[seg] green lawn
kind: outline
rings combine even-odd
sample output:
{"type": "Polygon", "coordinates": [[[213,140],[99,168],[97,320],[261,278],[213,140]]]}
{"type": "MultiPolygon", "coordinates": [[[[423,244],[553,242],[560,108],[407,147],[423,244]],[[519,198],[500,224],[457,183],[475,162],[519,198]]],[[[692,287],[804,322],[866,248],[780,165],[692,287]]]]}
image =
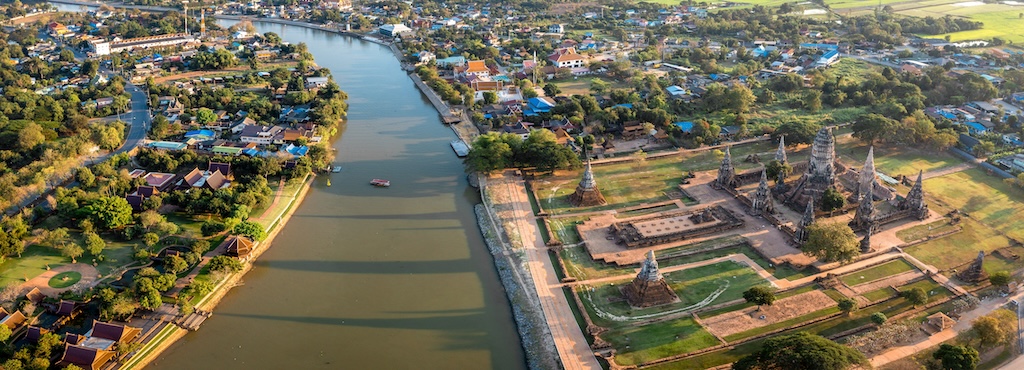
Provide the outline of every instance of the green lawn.
{"type": "Polygon", "coordinates": [[[727,342],[732,342],[762,334],[778,329],[792,326],[840,312],[839,307],[831,307],[803,315],[795,318],[757,328],[723,337],[727,342]]]}
{"type": "MultiPolygon", "coordinates": [[[[915,16],[929,16],[940,17],[944,15],[960,16],[985,23],[983,29],[957,32],[939,35],[927,36],[928,37],[943,38],[947,35],[951,37],[951,41],[978,40],[988,40],[996,36],[1015,43],[1024,42],[1024,22],[1018,16],[1022,9],[1020,7],[1002,4],[983,4],[985,5],[965,7],[950,5],[944,5],[912,9],[898,12],[900,13],[915,16]]],[[[955,0],[948,3],[956,3],[955,0]]]]}
{"type": "Polygon", "coordinates": [[[891,297],[895,294],[891,288],[887,287],[873,291],[862,294],[862,296],[866,298],[871,302],[877,301],[891,297]]]}
{"type": "Polygon", "coordinates": [[[584,280],[630,274],[635,270],[629,267],[618,267],[593,260],[583,246],[573,247],[563,248],[559,255],[569,275],[579,280],[584,280]]]}
{"type": "MultiPolygon", "coordinates": [[[[747,266],[731,261],[723,262],[664,274],[666,281],[679,297],[681,302],[642,309],[634,309],[624,300],[620,288],[624,285],[630,283],[631,279],[591,287],[583,285],[580,297],[591,309],[622,317],[637,317],[643,315],[655,315],[663,312],[676,311],[696,305],[707,299],[714,298],[708,302],[703,302],[703,306],[712,305],[742,298],[742,292],[751,287],[766,282],[747,266]]],[[[616,326],[621,324],[602,318],[598,315],[591,315],[593,319],[609,326],[616,326]]]]}
{"type": "Polygon", "coordinates": [[[48,284],[51,288],[58,288],[56,289],[65,288],[71,286],[80,281],[82,277],[81,273],[74,271],[66,271],[53,276],[49,281],[48,284]]]}
{"type": "Polygon", "coordinates": [[[870,282],[889,276],[895,275],[904,272],[914,270],[914,266],[901,258],[877,266],[851,273],[842,277],[841,280],[849,286],[853,286],[870,282]]]}
{"type": "Polygon", "coordinates": [[[32,245],[27,248],[20,258],[16,257],[7,258],[0,266],[0,284],[6,286],[15,283],[20,284],[46,271],[47,266],[53,268],[70,262],[70,260],[60,255],[60,252],[53,248],[36,245],[32,245]]]}
{"type": "Polygon", "coordinates": [[[641,327],[633,327],[611,330],[601,335],[601,338],[609,342],[616,349],[617,353],[614,360],[616,364],[626,366],[639,364],[678,354],[691,352],[721,344],[716,338],[698,325],[692,318],[686,317],[670,321],[641,327]]]}

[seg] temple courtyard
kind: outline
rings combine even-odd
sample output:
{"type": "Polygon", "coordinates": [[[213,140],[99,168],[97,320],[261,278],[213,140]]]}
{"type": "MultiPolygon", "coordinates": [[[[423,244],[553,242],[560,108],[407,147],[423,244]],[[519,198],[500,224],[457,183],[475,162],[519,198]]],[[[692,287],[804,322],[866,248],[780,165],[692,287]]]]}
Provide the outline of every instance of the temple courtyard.
{"type": "MultiPolygon", "coordinates": [[[[583,316],[579,323],[594,351],[619,366],[643,366],[669,362],[672,368],[706,368],[731,362],[749,352],[764,338],[799,328],[837,340],[873,325],[869,317],[876,312],[901,320],[920,319],[940,312],[955,318],[967,297],[986,287],[976,277],[992,272],[1021,270],[1021,221],[1005,216],[1024,209],[1024,192],[946,153],[928,153],[905,148],[869,147],[843,134],[820,133],[817,145],[785,145],[764,141],[711,150],[653,153],[640,161],[628,157],[590,162],[583,171],[560,173],[526,180],[533,214],[544,240],[556,253],[563,289],[573,297],[568,303],[583,316]],[[850,264],[824,263],[801,252],[802,229],[813,222],[850,223],[862,245],[862,254],[850,264]],[[773,287],[777,302],[759,309],[741,298],[744,291],[758,285],[773,287]],[[824,212],[812,205],[829,188],[840,190],[848,205],[838,211],[824,212]],[[780,179],[768,179],[761,168],[781,155],[795,170],[780,179]],[[921,287],[930,298],[924,306],[912,306],[899,292],[921,287]],[[838,302],[849,297],[861,308],[847,315],[838,310],[838,302]]],[[[490,199],[500,207],[501,199],[490,199]]]]}

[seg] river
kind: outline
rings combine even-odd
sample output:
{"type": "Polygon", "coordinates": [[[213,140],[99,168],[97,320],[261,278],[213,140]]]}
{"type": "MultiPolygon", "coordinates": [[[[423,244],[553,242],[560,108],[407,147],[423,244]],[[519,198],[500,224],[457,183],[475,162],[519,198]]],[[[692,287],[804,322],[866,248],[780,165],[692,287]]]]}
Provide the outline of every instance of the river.
{"type": "MultiPolygon", "coordinates": [[[[245,284],[230,291],[199,331],[187,335],[152,362],[153,369],[297,369],[320,368],[382,369],[525,369],[525,359],[507,299],[477,226],[472,206],[480,201],[478,193],[467,185],[462,164],[448,144],[456,136],[447,128],[386,47],[322,31],[292,26],[255,22],[260,33],[273,31],[290,43],[306,42],[319,65],[329,68],[342,89],[349,94],[349,117],[334,145],[342,172],[320,176],[289,222],[243,280],[245,284]],[[373,178],[391,179],[391,188],[374,188],[367,183],[373,178]],[[334,186],[325,186],[329,176],[334,186]]],[[[63,10],[78,11],[77,6],[58,6],[63,10]]]]}

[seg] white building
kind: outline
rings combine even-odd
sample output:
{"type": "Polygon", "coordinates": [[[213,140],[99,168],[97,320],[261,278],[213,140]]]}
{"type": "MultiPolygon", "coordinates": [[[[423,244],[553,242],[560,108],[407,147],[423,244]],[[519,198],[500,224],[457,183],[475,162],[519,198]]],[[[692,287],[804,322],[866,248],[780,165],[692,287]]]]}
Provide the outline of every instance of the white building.
{"type": "Polygon", "coordinates": [[[379,33],[384,36],[393,37],[397,37],[405,33],[411,33],[414,31],[412,29],[402,24],[387,24],[379,27],[379,33]]]}
{"type": "Polygon", "coordinates": [[[192,36],[182,33],[177,33],[128,39],[122,40],[89,42],[92,48],[94,53],[99,56],[137,49],[144,49],[148,48],[173,46],[191,43],[196,41],[192,36]]]}

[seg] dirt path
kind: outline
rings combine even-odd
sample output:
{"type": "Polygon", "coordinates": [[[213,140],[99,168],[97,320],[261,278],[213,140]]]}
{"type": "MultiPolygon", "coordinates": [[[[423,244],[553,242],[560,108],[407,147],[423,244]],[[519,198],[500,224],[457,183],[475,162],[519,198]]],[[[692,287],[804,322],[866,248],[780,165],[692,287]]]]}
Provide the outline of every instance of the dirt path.
{"type": "Polygon", "coordinates": [[[90,265],[81,263],[75,263],[57,267],[42,273],[24,283],[20,287],[21,291],[26,292],[34,288],[38,288],[42,294],[53,297],[65,291],[85,287],[92,287],[99,279],[99,271],[94,267],[90,265]],[[81,280],[73,285],[65,288],[53,288],[49,286],[49,280],[56,275],[67,271],[75,271],[81,274],[81,280]]]}

